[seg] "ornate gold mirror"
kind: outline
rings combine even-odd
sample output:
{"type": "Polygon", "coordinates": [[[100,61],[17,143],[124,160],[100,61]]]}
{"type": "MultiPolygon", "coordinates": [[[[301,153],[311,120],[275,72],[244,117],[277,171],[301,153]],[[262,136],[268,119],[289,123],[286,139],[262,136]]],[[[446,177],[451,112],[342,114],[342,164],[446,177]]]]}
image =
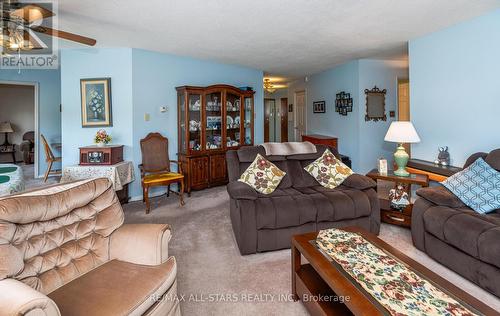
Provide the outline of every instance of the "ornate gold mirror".
{"type": "Polygon", "coordinates": [[[387,117],[385,111],[385,101],[386,89],[380,90],[378,87],[374,86],[374,88],[370,90],[365,88],[366,100],[366,110],[365,121],[377,121],[381,120],[386,121],[387,117]]]}

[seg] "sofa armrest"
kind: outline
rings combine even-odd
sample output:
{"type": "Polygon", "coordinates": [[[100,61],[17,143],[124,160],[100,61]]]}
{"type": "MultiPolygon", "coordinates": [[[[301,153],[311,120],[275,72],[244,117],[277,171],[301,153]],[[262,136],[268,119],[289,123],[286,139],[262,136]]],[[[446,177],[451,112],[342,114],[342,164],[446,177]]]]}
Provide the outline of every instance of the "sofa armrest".
{"type": "Polygon", "coordinates": [[[21,282],[14,279],[5,279],[0,281],[0,315],[25,315],[29,316],[32,315],[61,316],[60,312],[57,306],[53,300],[29,286],[21,282]]]}
{"type": "Polygon", "coordinates": [[[366,176],[358,174],[353,174],[346,178],[342,184],[348,187],[360,190],[364,190],[377,187],[377,182],[372,179],[366,176]]]}
{"type": "Polygon", "coordinates": [[[258,195],[256,190],[249,186],[249,185],[239,181],[232,181],[234,182],[230,182],[227,186],[227,190],[231,198],[236,199],[250,200],[254,200],[257,199],[258,195]]]}
{"type": "Polygon", "coordinates": [[[427,187],[419,189],[416,192],[419,196],[430,202],[440,206],[447,206],[453,208],[465,207],[466,205],[456,196],[443,186],[437,187],[427,187]]]}
{"type": "Polygon", "coordinates": [[[171,237],[171,230],[169,224],[124,224],[110,235],[110,258],[137,264],[150,265],[158,265],[164,262],[168,259],[168,244],[171,237]]]}

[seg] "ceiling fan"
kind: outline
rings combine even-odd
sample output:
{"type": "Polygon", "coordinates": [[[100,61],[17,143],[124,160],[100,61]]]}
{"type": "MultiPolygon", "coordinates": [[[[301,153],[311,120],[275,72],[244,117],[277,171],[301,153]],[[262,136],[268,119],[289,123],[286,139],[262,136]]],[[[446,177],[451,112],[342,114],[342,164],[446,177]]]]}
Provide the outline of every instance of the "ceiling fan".
{"type": "Polygon", "coordinates": [[[35,32],[68,40],[91,46],[96,45],[96,40],[91,38],[55,29],[42,25],[43,20],[55,16],[55,13],[40,5],[33,3],[20,2],[13,0],[0,0],[0,8],[1,28],[0,45],[3,49],[3,52],[10,53],[35,49],[42,49],[46,47],[32,32],[35,32]]]}

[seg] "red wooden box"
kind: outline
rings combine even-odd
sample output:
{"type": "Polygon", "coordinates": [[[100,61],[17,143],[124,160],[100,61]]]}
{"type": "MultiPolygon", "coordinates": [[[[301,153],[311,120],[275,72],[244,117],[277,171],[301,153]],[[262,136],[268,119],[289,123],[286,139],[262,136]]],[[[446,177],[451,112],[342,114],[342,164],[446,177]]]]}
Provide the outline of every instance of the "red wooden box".
{"type": "Polygon", "coordinates": [[[123,161],[123,145],[110,145],[102,147],[98,146],[87,146],[79,148],[80,152],[80,165],[111,165],[116,164],[123,161]]]}

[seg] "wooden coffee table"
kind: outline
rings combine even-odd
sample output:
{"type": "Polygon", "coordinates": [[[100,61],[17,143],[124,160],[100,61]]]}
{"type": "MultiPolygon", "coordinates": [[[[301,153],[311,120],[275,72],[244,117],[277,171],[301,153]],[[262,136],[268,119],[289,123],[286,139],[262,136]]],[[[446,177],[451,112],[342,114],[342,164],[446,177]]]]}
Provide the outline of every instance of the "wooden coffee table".
{"type": "MultiPolygon", "coordinates": [[[[292,293],[295,300],[301,300],[311,315],[388,315],[387,311],[379,304],[375,303],[374,299],[356,285],[341,271],[322,253],[310,241],[316,239],[317,233],[308,233],[292,237],[291,253],[292,257],[292,293]],[[305,257],[307,264],[301,264],[301,256],[305,257]],[[344,301],[331,299],[335,297],[344,299],[344,301]]],[[[444,279],[383,241],[373,234],[359,228],[350,227],[343,230],[359,233],[367,240],[376,246],[386,251],[405,263],[415,271],[439,288],[485,315],[500,315],[498,312],[483,303],[444,279]]]]}

